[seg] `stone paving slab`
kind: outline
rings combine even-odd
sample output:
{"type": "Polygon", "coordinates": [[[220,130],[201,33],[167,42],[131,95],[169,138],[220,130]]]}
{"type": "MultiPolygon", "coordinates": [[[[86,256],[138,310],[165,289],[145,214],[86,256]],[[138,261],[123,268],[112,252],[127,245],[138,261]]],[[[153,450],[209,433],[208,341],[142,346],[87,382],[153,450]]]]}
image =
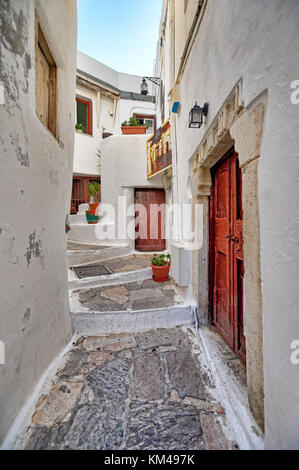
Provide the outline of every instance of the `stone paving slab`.
{"type": "Polygon", "coordinates": [[[101,250],[106,249],[111,247],[112,246],[96,245],[89,244],[79,243],[68,241],[67,244],[67,250],[70,251],[80,251],[101,250]]]}
{"type": "Polygon", "coordinates": [[[151,255],[138,255],[134,254],[113,259],[107,260],[90,265],[86,266],[80,266],[80,270],[85,269],[87,273],[80,273],[80,278],[83,279],[90,277],[105,275],[109,274],[109,272],[114,274],[138,271],[142,269],[150,268],[151,264],[151,255]]]}
{"type": "Polygon", "coordinates": [[[112,335],[104,337],[81,337],[65,357],[64,362],[56,374],[49,391],[41,396],[36,405],[31,424],[25,431],[17,448],[33,449],[116,450],[177,450],[232,449],[233,445],[224,434],[225,414],[221,404],[211,396],[214,385],[212,377],[198,359],[199,345],[195,355],[191,331],[185,332],[180,328],[176,328],[135,334],[112,335]]]}
{"type": "Polygon", "coordinates": [[[158,309],[172,307],[178,304],[177,296],[177,292],[175,284],[172,280],[162,283],[157,283],[151,279],[147,280],[137,281],[119,285],[77,290],[73,293],[78,295],[78,300],[81,305],[91,311],[103,312],[124,311],[130,310],[134,311],[141,310],[158,309]]]}

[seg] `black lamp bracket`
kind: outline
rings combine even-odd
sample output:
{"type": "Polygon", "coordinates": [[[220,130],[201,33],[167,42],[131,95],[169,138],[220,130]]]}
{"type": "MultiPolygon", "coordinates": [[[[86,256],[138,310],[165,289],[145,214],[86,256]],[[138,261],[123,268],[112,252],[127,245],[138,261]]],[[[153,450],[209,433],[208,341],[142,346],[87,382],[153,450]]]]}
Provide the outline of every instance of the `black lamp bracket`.
{"type": "Polygon", "coordinates": [[[202,109],[202,112],[205,117],[207,116],[209,107],[209,103],[205,103],[202,109]]]}
{"type": "Polygon", "coordinates": [[[155,85],[160,86],[161,86],[161,79],[158,77],[149,77],[145,76],[144,78],[154,83],[155,85]]]}

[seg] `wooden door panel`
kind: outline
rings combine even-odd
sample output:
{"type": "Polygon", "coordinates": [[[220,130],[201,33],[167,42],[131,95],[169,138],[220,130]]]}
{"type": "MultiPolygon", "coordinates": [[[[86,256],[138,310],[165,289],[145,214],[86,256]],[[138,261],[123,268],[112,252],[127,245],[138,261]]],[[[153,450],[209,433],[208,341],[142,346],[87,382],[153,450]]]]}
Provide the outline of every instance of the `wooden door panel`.
{"type": "Polygon", "coordinates": [[[37,78],[36,91],[36,107],[38,115],[42,122],[48,127],[49,121],[49,89],[50,71],[50,67],[45,56],[42,51],[38,45],[37,50],[37,60],[36,65],[37,69],[36,74],[37,78]]]}
{"type": "Polygon", "coordinates": [[[245,363],[246,347],[243,317],[243,286],[244,270],[242,221],[243,217],[242,206],[242,177],[237,154],[232,150],[223,160],[212,169],[212,184],[210,211],[211,223],[210,258],[210,266],[211,318],[212,322],[229,345],[239,356],[241,360],[245,363]]]}
{"type": "Polygon", "coordinates": [[[214,227],[214,285],[213,300],[214,322],[221,334],[230,345],[233,346],[233,337],[231,307],[230,294],[229,290],[231,273],[230,272],[230,245],[228,236],[230,228],[230,202],[229,195],[230,173],[229,162],[227,160],[220,164],[214,176],[214,221],[213,219],[214,227]]]}
{"type": "Polygon", "coordinates": [[[226,338],[228,342],[231,342],[230,337],[230,321],[228,313],[230,309],[229,300],[229,294],[228,290],[229,280],[229,262],[228,258],[226,254],[217,250],[215,260],[215,286],[217,286],[214,292],[214,308],[215,322],[221,331],[222,335],[226,338]]]}
{"type": "Polygon", "coordinates": [[[139,189],[135,191],[135,207],[136,205],[135,217],[139,219],[136,225],[136,235],[135,248],[139,251],[161,251],[165,250],[166,243],[165,238],[165,193],[163,189],[139,189]]]}

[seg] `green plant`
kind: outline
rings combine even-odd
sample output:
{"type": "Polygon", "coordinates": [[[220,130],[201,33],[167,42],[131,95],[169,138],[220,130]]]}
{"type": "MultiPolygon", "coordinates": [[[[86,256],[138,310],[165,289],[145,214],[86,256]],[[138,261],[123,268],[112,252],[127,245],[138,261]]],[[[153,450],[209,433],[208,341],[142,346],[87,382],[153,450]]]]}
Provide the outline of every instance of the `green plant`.
{"type": "Polygon", "coordinates": [[[144,125],[140,123],[134,116],[130,118],[129,121],[125,121],[122,123],[122,127],[129,127],[127,126],[132,127],[130,126],[139,127],[144,125]]]}
{"type": "Polygon", "coordinates": [[[140,126],[140,124],[136,119],[135,117],[130,117],[129,122],[129,126],[140,126]]]}
{"type": "Polygon", "coordinates": [[[164,254],[160,255],[154,254],[151,260],[152,265],[157,266],[163,266],[170,265],[171,263],[171,256],[168,252],[167,254],[164,254]]]}
{"type": "Polygon", "coordinates": [[[88,195],[90,201],[92,198],[94,203],[99,203],[99,197],[100,187],[99,183],[95,182],[88,184],[88,195]]]}
{"type": "Polygon", "coordinates": [[[83,127],[81,123],[76,123],[75,127],[77,131],[78,130],[82,130],[83,132],[83,127]]]}

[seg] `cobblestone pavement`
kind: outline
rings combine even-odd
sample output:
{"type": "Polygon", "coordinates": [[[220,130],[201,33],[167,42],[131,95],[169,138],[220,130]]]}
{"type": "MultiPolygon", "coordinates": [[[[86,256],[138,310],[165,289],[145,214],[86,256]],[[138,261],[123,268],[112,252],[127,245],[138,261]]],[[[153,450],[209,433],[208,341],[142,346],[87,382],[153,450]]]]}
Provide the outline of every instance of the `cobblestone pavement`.
{"type": "Polygon", "coordinates": [[[149,280],[137,281],[115,286],[77,290],[73,293],[78,295],[78,299],[82,306],[98,312],[136,310],[164,308],[171,307],[180,302],[177,297],[178,293],[175,283],[171,280],[163,283],[157,283],[151,279],[149,280]]]}
{"type": "Polygon", "coordinates": [[[66,357],[63,365],[58,371],[48,392],[41,397],[36,405],[31,424],[26,430],[19,448],[34,449],[46,449],[115,450],[119,449],[176,450],[230,449],[234,446],[225,436],[223,431],[225,424],[225,414],[221,405],[215,398],[215,387],[202,352],[197,343],[195,351],[191,332],[186,333],[180,328],[166,330],[157,330],[145,333],[114,335],[103,337],[81,337],[66,357]]]}

